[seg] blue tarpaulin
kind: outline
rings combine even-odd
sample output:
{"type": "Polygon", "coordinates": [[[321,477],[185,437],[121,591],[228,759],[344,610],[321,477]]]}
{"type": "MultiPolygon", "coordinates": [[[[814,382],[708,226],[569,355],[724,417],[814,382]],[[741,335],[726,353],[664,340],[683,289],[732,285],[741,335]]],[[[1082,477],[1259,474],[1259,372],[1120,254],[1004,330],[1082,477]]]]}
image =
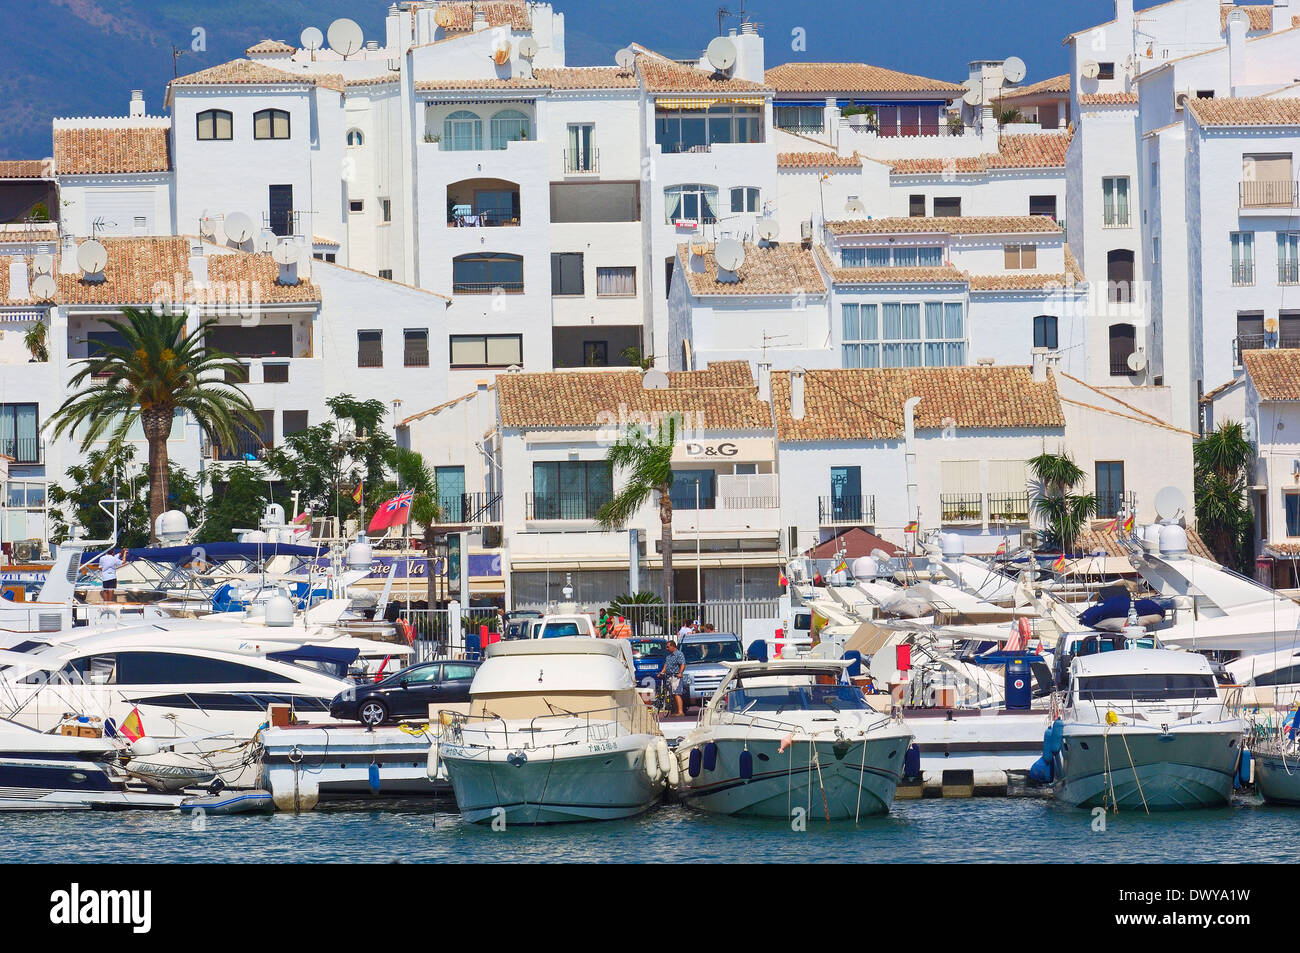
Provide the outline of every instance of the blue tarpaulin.
{"type": "MultiPolygon", "coordinates": [[[[141,560],[158,563],[186,564],[198,560],[211,564],[239,559],[257,562],[277,556],[291,556],[305,559],[316,558],[327,553],[326,548],[279,543],[253,543],[217,542],[208,544],[137,548],[128,550],[128,561],[141,560]]],[[[82,564],[97,560],[103,553],[82,553],[82,564]]]]}

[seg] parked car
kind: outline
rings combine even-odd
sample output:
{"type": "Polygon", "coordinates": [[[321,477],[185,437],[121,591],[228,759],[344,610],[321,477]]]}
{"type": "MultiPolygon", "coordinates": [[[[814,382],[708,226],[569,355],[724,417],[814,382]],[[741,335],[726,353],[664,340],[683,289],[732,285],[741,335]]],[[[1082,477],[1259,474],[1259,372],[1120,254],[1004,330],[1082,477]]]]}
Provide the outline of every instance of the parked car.
{"type": "Polygon", "coordinates": [[[668,653],[666,637],[637,636],[629,639],[632,649],[637,683],[644,687],[653,688],[655,684],[655,677],[662,668],[668,653]]]}
{"type": "Polygon", "coordinates": [[[684,702],[688,705],[707,701],[720,684],[728,669],[723,663],[742,661],[744,653],[740,638],[733,633],[700,632],[683,636],[679,642],[679,647],[686,659],[684,674],[684,702]]]}
{"type": "Polygon", "coordinates": [[[542,618],[543,613],[536,610],[512,610],[504,615],[505,629],[502,637],[507,640],[513,640],[527,638],[528,624],[530,620],[542,618]]]}
{"type": "Polygon", "coordinates": [[[589,616],[580,614],[565,614],[563,615],[546,615],[539,619],[530,620],[528,634],[529,638],[552,638],[578,636],[595,637],[597,633],[593,621],[589,616]]]}
{"type": "Polygon", "coordinates": [[[411,718],[428,718],[430,704],[469,702],[469,690],[480,661],[436,661],[417,664],[404,669],[378,682],[364,684],[335,696],[330,705],[330,716],[342,720],[356,720],[370,728],[387,722],[411,718]]]}

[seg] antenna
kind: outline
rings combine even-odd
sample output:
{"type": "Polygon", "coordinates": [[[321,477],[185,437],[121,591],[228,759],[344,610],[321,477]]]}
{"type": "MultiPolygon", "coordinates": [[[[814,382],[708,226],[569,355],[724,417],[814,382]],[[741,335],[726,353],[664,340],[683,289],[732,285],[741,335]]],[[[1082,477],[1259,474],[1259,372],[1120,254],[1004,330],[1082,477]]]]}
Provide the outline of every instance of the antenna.
{"type": "Polygon", "coordinates": [[[249,239],[253,234],[254,225],[250,217],[243,212],[233,212],[225,217],[223,225],[225,233],[229,240],[237,245],[241,245],[249,239]]]}
{"type": "Polygon", "coordinates": [[[270,254],[276,246],[277,242],[277,237],[271,229],[264,228],[260,232],[255,244],[256,249],[258,252],[270,254]]]}
{"type": "Polygon", "coordinates": [[[526,79],[532,79],[534,76],[534,72],[531,63],[525,60],[519,63],[518,74],[519,78],[526,79]]]}
{"type": "Polygon", "coordinates": [[[1145,355],[1142,351],[1138,350],[1131,353],[1128,357],[1126,363],[1130,370],[1136,373],[1144,370],[1147,365],[1147,359],[1145,355]]]}
{"type": "Polygon", "coordinates": [[[616,63],[624,72],[629,72],[634,69],[636,60],[636,53],[629,48],[623,48],[618,50],[615,56],[616,63]]]}
{"type": "Polygon", "coordinates": [[[858,198],[850,198],[845,205],[845,212],[851,214],[865,214],[865,206],[858,198]]]}
{"type": "Polygon", "coordinates": [[[362,29],[355,21],[345,18],[340,18],[330,24],[327,35],[330,48],[342,55],[344,59],[363,48],[364,44],[364,34],[362,29]]]}
{"type": "Polygon", "coordinates": [[[642,389],[653,390],[665,390],[669,389],[670,383],[668,376],[661,370],[652,368],[643,373],[642,389]]]}
{"type": "Polygon", "coordinates": [[[54,262],[53,256],[47,253],[35,255],[33,258],[33,270],[35,275],[49,274],[53,274],[54,262]]]}
{"type": "Polygon", "coordinates": [[[86,276],[98,275],[102,273],[108,259],[108,252],[104,245],[97,240],[93,239],[83,242],[77,251],[77,263],[86,276]]]}
{"type": "Polygon", "coordinates": [[[1005,82],[1012,84],[1018,84],[1024,79],[1027,72],[1026,66],[1024,62],[1021,58],[1013,56],[1007,59],[1003,65],[1003,74],[1005,82]]]}
{"type": "Polygon", "coordinates": [[[494,45],[492,55],[493,61],[498,65],[503,65],[509,60],[511,49],[511,45],[508,40],[502,40],[494,45]]]}
{"type": "Polygon", "coordinates": [[[455,18],[453,10],[449,7],[440,5],[436,10],[434,16],[435,23],[440,27],[445,30],[450,28],[454,22],[455,18]]]}
{"type": "Polygon", "coordinates": [[[982,84],[977,86],[975,80],[968,80],[965,86],[965,91],[962,97],[963,102],[970,106],[977,106],[982,104],[983,98],[982,84]]]}
{"type": "Polygon", "coordinates": [[[314,26],[305,28],[300,35],[300,41],[302,48],[308,50],[313,60],[315,52],[324,45],[324,37],[320,29],[314,26]]]}
{"type": "Polygon", "coordinates": [[[737,50],[735,45],[729,38],[718,36],[710,42],[705,52],[706,58],[718,73],[728,73],[736,63],[737,57],[737,50]]]}
{"type": "Polygon", "coordinates": [[[518,50],[520,57],[531,60],[539,52],[539,46],[535,39],[531,37],[525,37],[519,41],[518,50]]]}

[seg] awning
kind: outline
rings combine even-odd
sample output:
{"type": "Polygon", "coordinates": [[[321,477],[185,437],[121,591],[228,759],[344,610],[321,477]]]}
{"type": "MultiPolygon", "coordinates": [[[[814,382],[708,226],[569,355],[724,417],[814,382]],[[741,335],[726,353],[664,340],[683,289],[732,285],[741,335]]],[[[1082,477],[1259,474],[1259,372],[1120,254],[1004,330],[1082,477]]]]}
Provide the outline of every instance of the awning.
{"type": "Polygon", "coordinates": [[[361,652],[356,648],[339,648],[310,645],[304,645],[294,649],[267,653],[268,660],[290,663],[301,661],[321,662],[349,667],[358,657],[361,652]]]}
{"type": "Polygon", "coordinates": [[[655,101],[656,108],[674,110],[705,109],[715,105],[725,104],[732,105],[763,106],[766,101],[763,97],[676,97],[672,98],[660,98],[655,101]]]}

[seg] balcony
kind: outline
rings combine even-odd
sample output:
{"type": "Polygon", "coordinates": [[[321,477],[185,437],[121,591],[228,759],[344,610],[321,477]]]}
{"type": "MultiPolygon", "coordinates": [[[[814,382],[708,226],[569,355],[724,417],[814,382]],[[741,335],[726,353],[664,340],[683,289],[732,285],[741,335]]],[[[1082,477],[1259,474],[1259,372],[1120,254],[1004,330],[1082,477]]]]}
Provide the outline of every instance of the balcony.
{"type": "Polygon", "coordinates": [[[1300,207],[1300,182],[1285,180],[1254,180],[1240,183],[1239,204],[1240,209],[1292,209],[1300,207]]]}
{"type": "Polygon", "coordinates": [[[827,496],[819,498],[819,525],[823,527],[848,526],[871,526],[875,524],[875,507],[874,496],[827,496]]]}
{"type": "Polygon", "coordinates": [[[437,525],[474,525],[497,524],[502,523],[501,508],[502,497],[500,493],[474,492],[438,498],[440,513],[437,521],[437,525]]]}
{"type": "Polygon", "coordinates": [[[36,436],[28,437],[0,436],[0,455],[9,457],[14,464],[37,465],[44,463],[44,443],[36,436]]]}
{"type": "Polygon", "coordinates": [[[1234,366],[1242,367],[1242,356],[1245,351],[1271,348],[1294,349],[1300,349],[1300,332],[1284,331],[1279,334],[1273,335],[1261,333],[1239,334],[1233,343],[1234,366]]]}
{"type": "Polygon", "coordinates": [[[550,493],[545,494],[525,493],[526,520],[534,520],[571,521],[575,520],[594,521],[600,508],[608,501],[606,497],[577,494],[550,493]]]}
{"type": "Polygon", "coordinates": [[[1230,265],[1230,281],[1233,286],[1253,286],[1256,282],[1254,262],[1235,262],[1230,265]]]}
{"type": "Polygon", "coordinates": [[[507,294],[521,294],[525,291],[523,282],[499,282],[495,283],[469,282],[459,282],[453,281],[452,290],[454,294],[492,294],[498,291],[507,294]]]}
{"type": "Polygon", "coordinates": [[[214,444],[213,451],[215,459],[219,461],[243,461],[251,459],[260,459],[262,452],[271,444],[258,434],[254,434],[244,431],[237,436],[233,446],[228,446],[220,443],[214,444]]]}
{"type": "Polygon", "coordinates": [[[487,227],[518,226],[521,220],[520,186],[515,182],[499,178],[478,177],[449,184],[446,191],[447,219],[448,227],[487,227]]]}
{"type": "Polygon", "coordinates": [[[1115,518],[1122,509],[1130,513],[1134,512],[1136,508],[1136,494],[1123,491],[1109,491],[1096,493],[1097,505],[1095,518],[1110,520],[1115,518]]]}
{"type": "Polygon", "coordinates": [[[990,522],[997,523],[1029,523],[1030,502],[1028,493],[988,494],[988,510],[990,522]]]}
{"type": "Polygon", "coordinates": [[[565,150],[563,154],[563,168],[565,174],[598,173],[600,166],[600,154],[598,148],[584,151],[565,150]]]}
{"type": "Polygon", "coordinates": [[[275,235],[280,237],[299,236],[304,234],[301,219],[303,214],[296,210],[278,210],[273,213],[267,212],[262,213],[263,227],[268,229],[275,235]]]}
{"type": "Polygon", "coordinates": [[[701,499],[698,509],[693,495],[672,496],[674,532],[688,535],[692,533],[742,533],[753,530],[775,533],[780,527],[779,509],[780,502],[777,496],[717,496],[701,499]]]}
{"type": "Polygon", "coordinates": [[[945,524],[962,524],[983,523],[983,495],[978,493],[947,493],[940,496],[941,522],[945,524]]]}
{"type": "Polygon", "coordinates": [[[1294,261],[1278,263],[1278,285],[1294,285],[1300,283],[1300,262],[1294,261]]]}

